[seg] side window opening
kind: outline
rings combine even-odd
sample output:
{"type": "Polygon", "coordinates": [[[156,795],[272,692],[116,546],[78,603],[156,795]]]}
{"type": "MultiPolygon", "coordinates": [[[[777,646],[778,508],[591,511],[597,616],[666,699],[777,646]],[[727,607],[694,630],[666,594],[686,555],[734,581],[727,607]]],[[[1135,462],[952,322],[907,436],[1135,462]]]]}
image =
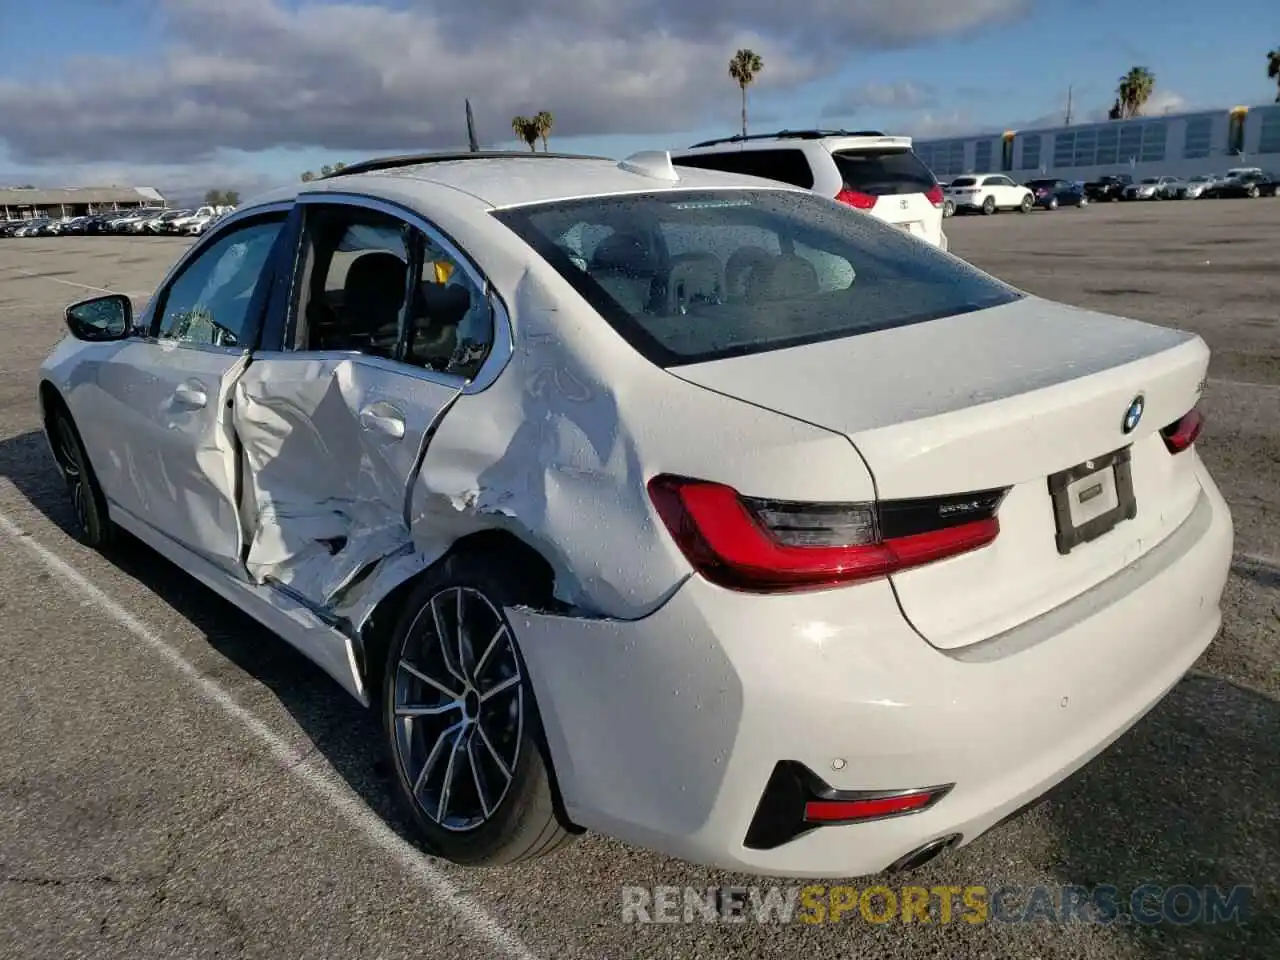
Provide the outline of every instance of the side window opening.
{"type": "Polygon", "coordinates": [[[752,149],[696,154],[674,158],[673,162],[678,165],[714,170],[764,178],[786,183],[811,190],[815,182],[812,169],[803,151],[793,148],[776,149],[752,149]]]}
{"type": "Polygon", "coordinates": [[[492,346],[494,329],[492,303],[487,294],[449,252],[429,237],[419,233],[420,252],[410,303],[404,361],[417,366],[470,379],[477,374],[492,346]]]}
{"type": "Polygon", "coordinates": [[[153,334],[160,339],[212,346],[235,347],[245,345],[249,305],[285,218],[281,215],[253,221],[220,237],[188,264],[162,295],[153,323],[153,334]]]}
{"type": "Polygon", "coordinates": [[[354,351],[468,379],[476,375],[491,346],[493,337],[492,305],[486,293],[450,253],[424,233],[396,217],[360,206],[317,206],[307,213],[295,349],[321,351],[354,351]]]}

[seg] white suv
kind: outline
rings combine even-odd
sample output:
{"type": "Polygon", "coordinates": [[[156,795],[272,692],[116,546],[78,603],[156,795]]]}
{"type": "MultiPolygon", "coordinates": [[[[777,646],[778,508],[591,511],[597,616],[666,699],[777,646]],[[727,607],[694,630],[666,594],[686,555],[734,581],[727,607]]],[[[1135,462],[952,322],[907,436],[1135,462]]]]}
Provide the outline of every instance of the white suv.
{"type": "Polygon", "coordinates": [[[933,174],[912,151],[911,137],[886,136],[878,131],[858,132],[810,130],[733,137],[699,143],[681,152],[672,152],[672,162],[678,165],[720,170],[786,182],[838,200],[892,224],[946,251],[948,243],[942,228],[944,195],[933,174]]]}
{"type": "Polygon", "coordinates": [[[965,210],[979,210],[986,215],[991,215],[1001,209],[1016,209],[1028,214],[1035,206],[1035,196],[1029,188],[1017,184],[1004,174],[977,174],[959,177],[952,181],[946,191],[947,199],[951,200],[957,212],[965,210]]]}

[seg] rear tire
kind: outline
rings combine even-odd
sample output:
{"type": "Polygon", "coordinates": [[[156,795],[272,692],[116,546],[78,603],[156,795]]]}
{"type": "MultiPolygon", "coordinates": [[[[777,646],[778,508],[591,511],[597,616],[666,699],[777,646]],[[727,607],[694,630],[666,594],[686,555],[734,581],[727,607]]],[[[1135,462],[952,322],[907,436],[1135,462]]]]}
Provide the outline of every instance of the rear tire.
{"type": "Polygon", "coordinates": [[[116,538],[116,529],[110,520],[105,497],[97,480],[70,412],[60,405],[53,412],[49,422],[49,437],[56,462],[67,486],[73,509],[76,536],[85,545],[98,550],[106,549],[116,538]]]}
{"type": "Polygon", "coordinates": [[[401,802],[408,809],[429,852],[461,865],[479,866],[509,865],[547,855],[576,837],[562,822],[549,756],[525,662],[503,608],[543,600],[530,595],[524,579],[493,557],[462,553],[451,556],[427,574],[408,599],[391,640],[382,689],[384,730],[401,802]]]}
{"type": "Polygon", "coordinates": [[[1247,197],[1254,200],[1260,196],[1260,191],[1256,184],[1252,184],[1247,190],[1247,197]]]}
{"type": "Polygon", "coordinates": [[[983,215],[990,216],[996,212],[996,204],[993,196],[988,195],[983,201],[981,208],[983,215]]]}

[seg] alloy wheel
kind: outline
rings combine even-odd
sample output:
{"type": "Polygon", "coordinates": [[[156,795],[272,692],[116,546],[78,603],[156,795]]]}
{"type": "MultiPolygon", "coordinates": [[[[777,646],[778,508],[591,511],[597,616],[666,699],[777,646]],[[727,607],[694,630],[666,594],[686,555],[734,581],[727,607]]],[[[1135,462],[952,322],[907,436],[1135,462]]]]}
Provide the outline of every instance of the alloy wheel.
{"type": "Polygon", "coordinates": [[[394,749],[415,803],[428,820],[446,830],[459,833],[473,830],[492,820],[513,784],[523,731],[525,702],[524,675],[510,627],[500,610],[479,590],[455,585],[441,590],[422,608],[408,631],[394,679],[394,749]]]}
{"type": "Polygon", "coordinates": [[[90,522],[88,500],[90,493],[87,486],[79,455],[78,442],[69,421],[64,417],[58,417],[56,427],[58,447],[58,461],[70,494],[77,523],[82,531],[90,531],[90,522]]]}

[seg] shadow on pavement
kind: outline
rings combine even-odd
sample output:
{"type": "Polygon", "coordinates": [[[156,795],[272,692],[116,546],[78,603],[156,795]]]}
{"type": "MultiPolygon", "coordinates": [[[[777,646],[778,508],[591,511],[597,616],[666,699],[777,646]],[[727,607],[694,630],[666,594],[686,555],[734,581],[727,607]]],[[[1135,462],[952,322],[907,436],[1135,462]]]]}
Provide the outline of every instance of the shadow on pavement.
{"type": "MultiPolygon", "coordinates": [[[[140,542],[126,535],[111,549],[108,559],[122,571],[137,580],[203,633],[212,648],[267,687],[290,713],[315,746],[374,812],[405,838],[416,844],[408,819],[393,800],[391,768],[386,764],[378,717],[352,699],[335,682],[292,647],[140,542]]],[[[74,526],[69,499],[41,432],[31,431],[0,442],[0,476],[8,478],[33,506],[72,537],[74,526]]]]}
{"type": "MultiPolygon", "coordinates": [[[[1116,886],[1124,914],[1133,891],[1148,883],[1168,894],[1173,887],[1219,887],[1225,897],[1236,886],[1251,887],[1246,922],[1161,922],[1155,925],[1125,924],[1125,931],[1148,956],[1280,957],[1280,704],[1263,695],[1212,676],[1192,673],[1145,719],[1089,766],[1051,793],[1050,819],[1059,836],[1057,871],[1067,884],[1116,886]]],[[[1188,895],[1169,905],[1175,917],[1193,914],[1188,895]]],[[[1162,894],[1153,892],[1146,909],[1159,910],[1162,894]]]]}

